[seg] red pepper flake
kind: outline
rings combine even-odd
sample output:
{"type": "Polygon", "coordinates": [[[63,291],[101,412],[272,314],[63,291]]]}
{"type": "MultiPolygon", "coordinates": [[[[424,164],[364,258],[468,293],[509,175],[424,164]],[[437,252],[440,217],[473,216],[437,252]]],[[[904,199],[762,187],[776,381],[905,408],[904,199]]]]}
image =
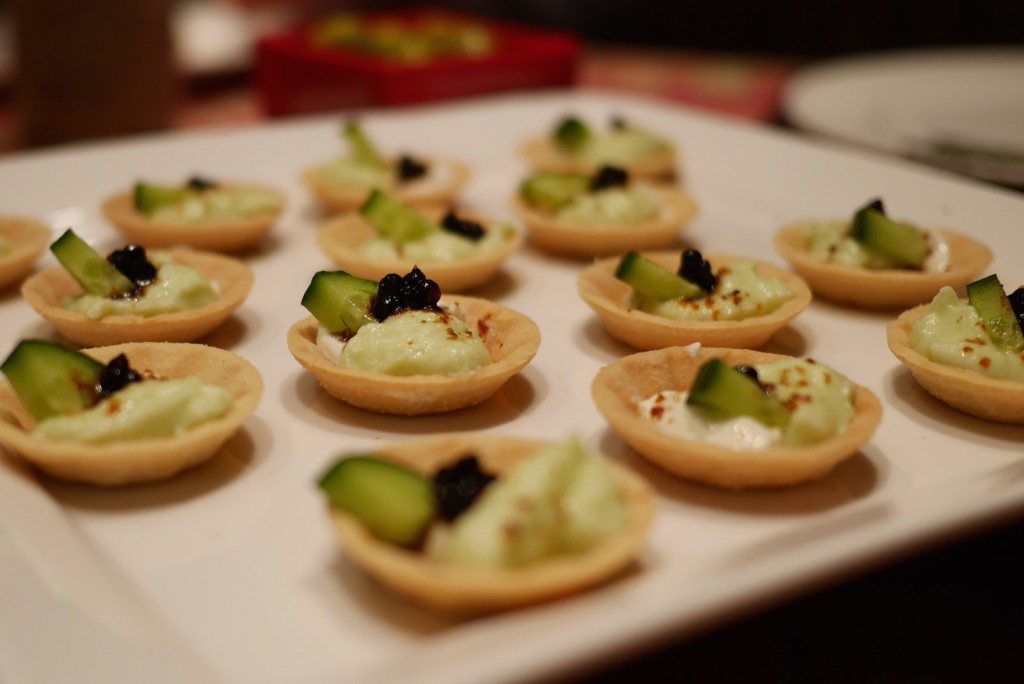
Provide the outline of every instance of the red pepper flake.
{"type": "Polygon", "coordinates": [[[108,404],[107,411],[109,415],[113,415],[119,412],[122,405],[120,401],[116,397],[116,395],[112,395],[109,399],[108,404]]]}
{"type": "Polygon", "coordinates": [[[665,407],[661,406],[653,406],[650,411],[650,415],[652,418],[659,419],[664,415],[665,411],[665,407]]]}
{"type": "Polygon", "coordinates": [[[974,351],[972,347],[968,346],[964,346],[962,350],[963,353],[968,354],[972,353],[974,351]]]}
{"type": "Polygon", "coordinates": [[[978,361],[981,367],[986,369],[991,366],[991,359],[987,357],[983,357],[978,361]]]}

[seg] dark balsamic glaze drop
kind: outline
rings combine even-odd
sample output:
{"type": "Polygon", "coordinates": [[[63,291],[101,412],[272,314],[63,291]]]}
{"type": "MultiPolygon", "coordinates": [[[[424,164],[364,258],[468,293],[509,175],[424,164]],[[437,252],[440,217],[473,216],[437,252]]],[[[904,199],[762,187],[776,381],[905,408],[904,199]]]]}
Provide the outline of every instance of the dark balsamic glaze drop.
{"type": "Polygon", "coordinates": [[[495,476],[482,470],[476,455],[468,455],[452,465],[438,471],[434,478],[434,491],[440,517],[451,522],[468,509],[489,484],[495,480],[495,476]]]}

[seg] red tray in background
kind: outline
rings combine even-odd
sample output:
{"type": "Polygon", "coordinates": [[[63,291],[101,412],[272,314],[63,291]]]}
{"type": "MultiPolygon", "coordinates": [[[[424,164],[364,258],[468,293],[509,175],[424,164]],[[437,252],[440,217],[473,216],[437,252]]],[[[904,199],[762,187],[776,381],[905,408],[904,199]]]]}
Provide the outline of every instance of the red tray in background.
{"type": "MultiPolygon", "coordinates": [[[[445,11],[443,16],[481,24],[491,31],[497,43],[493,51],[479,57],[444,57],[420,63],[404,63],[339,48],[318,46],[310,38],[310,25],[262,38],[257,45],[256,82],[264,110],[271,117],[360,107],[405,105],[472,96],[501,91],[565,86],[574,83],[580,45],[574,35],[445,11]]],[[[437,15],[436,10],[419,9],[364,15],[373,18],[389,18],[413,23],[426,14],[437,15]]]]}

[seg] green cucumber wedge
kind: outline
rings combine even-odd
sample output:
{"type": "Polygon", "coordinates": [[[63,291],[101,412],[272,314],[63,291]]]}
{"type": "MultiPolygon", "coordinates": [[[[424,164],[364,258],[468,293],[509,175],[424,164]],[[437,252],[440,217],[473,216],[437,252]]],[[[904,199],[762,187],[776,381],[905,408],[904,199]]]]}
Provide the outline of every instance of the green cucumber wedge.
{"type": "Polygon", "coordinates": [[[555,211],[569,204],[577,197],[587,193],[590,183],[590,178],[584,174],[555,172],[540,172],[525,179],[520,186],[520,194],[528,204],[549,211],[555,211]]]}
{"type": "Polygon", "coordinates": [[[589,140],[593,136],[587,125],[581,120],[575,117],[567,117],[560,121],[555,130],[553,135],[554,141],[557,147],[565,151],[570,153],[579,151],[589,140]]]}
{"type": "Polygon", "coordinates": [[[661,301],[684,298],[694,298],[704,296],[704,292],[699,286],[686,280],[635,252],[631,251],[623,255],[615,271],[615,277],[631,286],[638,293],[646,297],[661,301]]]}
{"type": "Polygon", "coordinates": [[[301,304],[332,334],[352,335],[363,325],[376,321],[371,312],[372,304],[378,290],[378,283],[372,280],[360,278],[343,271],[320,271],[314,275],[301,300],[301,304]]]}
{"type": "Polygon", "coordinates": [[[136,210],[142,214],[149,215],[162,208],[179,203],[189,195],[190,190],[184,187],[158,185],[144,182],[137,182],[134,187],[134,205],[136,210]]]}
{"type": "Polygon", "coordinates": [[[25,340],[19,343],[0,367],[24,406],[37,421],[53,416],[76,412],[89,407],[96,402],[96,387],[105,365],[86,355],[58,344],[40,340],[25,340]]]}
{"type": "Polygon", "coordinates": [[[436,516],[437,508],[432,480],[396,464],[368,455],[354,455],[339,461],[320,478],[318,485],[326,495],[331,506],[345,512],[359,520],[372,534],[384,541],[411,548],[421,541],[427,529],[436,516]]]}
{"type": "Polygon", "coordinates": [[[749,416],[761,423],[770,427],[784,428],[790,421],[791,413],[782,402],[771,396],[753,379],[718,359],[712,359],[701,366],[695,378],[687,399],[687,405],[698,408],[714,421],[725,420],[742,416],[749,416]]]}
{"type": "Polygon", "coordinates": [[[419,240],[441,229],[438,225],[416,210],[400,202],[387,194],[375,189],[360,209],[360,213],[378,232],[381,236],[400,243],[419,240]]]}
{"type": "Polygon", "coordinates": [[[921,268],[929,250],[927,240],[923,233],[912,226],[892,220],[875,204],[867,206],[856,212],[853,219],[851,233],[852,237],[868,250],[894,261],[900,266],[914,268],[921,268]]]}
{"type": "Polygon", "coordinates": [[[351,156],[357,161],[367,165],[381,168],[387,165],[385,161],[357,121],[349,121],[343,127],[342,134],[348,144],[351,156]]]}
{"type": "Polygon", "coordinates": [[[967,285],[966,289],[969,303],[978,314],[995,346],[1000,350],[1015,353],[1024,352],[1024,336],[1010,301],[1006,294],[1002,285],[997,276],[993,274],[967,285]]]}
{"type": "Polygon", "coordinates": [[[87,293],[104,297],[115,297],[127,295],[136,289],[135,283],[121,272],[112,264],[77,235],[72,229],[68,229],[51,245],[50,250],[65,268],[87,293]]]}

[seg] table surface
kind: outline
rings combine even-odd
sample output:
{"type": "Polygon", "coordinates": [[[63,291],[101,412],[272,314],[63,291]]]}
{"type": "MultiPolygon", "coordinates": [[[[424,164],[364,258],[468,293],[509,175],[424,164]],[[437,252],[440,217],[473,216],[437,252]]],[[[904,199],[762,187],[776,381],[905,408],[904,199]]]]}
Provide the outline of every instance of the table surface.
{"type": "MultiPolygon", "coordinates": [[[[593,682],[643,681],[794,682],[928,681],[932,682],[1009,681],[1018,667],[1016,647],[1024,640],[1024,592],[1020,584],[1024,563],[1015,552],[1024,539],[1024,522],[1010,520],[993,529],[979,530],[934,549],[917,549],[913,555],[831,588],[810,587],[806,596],[780,606],[761,606],[746,614],[732,616],[709,633],[679,635],[674,643],[652,645],[652,653],[581,676],[593,682]]],[[[786,78],[798,64],[796,60],[728,56],[589,46],[583,53],[578,74],[579,86],[641,93],[752,120],[778,124],[778,98],[786,78]]],[[[263,119],[258,100],[243,72],[209,76],[190,82],[175,117],[175,127],[186,128],[252,123],[263,119]]],[[[0,152],[19,151],[18,118],[9,95],[0,104],[0,152]]]]}

